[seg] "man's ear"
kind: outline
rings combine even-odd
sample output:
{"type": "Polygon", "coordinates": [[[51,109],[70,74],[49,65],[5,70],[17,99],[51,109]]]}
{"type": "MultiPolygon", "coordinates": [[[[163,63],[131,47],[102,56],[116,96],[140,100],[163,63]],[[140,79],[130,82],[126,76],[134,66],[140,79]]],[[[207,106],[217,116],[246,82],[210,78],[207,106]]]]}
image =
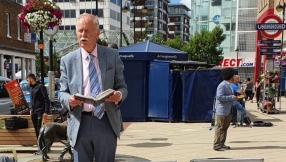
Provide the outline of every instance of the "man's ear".
{"type": "Polygon", "coordinates": [[[100,34],[100,30],[98,28],[96,35],[97,33],[97,38],[98,38],[100,34]]]}

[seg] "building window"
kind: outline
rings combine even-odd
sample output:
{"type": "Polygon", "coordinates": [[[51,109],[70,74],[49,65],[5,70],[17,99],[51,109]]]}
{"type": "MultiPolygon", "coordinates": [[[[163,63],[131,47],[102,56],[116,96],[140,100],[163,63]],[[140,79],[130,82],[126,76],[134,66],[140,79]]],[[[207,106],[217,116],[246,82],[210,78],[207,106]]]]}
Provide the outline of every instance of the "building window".
{"type": "Polygon", "coordinates": [[[162,19],[162,12],[160,10],[158,13],[158,18],[161,19],[162,19]]]}
{"type": "Polygon", "coordinates": [[[111,18],[115,20],[117,20],[117,17],[116,19],[117,15],[117,12],[111,9],[110,10],[110,18],[111,18]]]}
{"type": "Polygon", "coordinates": [[[100,17],[103,17],[103,9],[98,9],[98,15],[96,16],[100,17]]]}
{"type": "MultiPolygon", "coordinates": [[[[80,12],[80,14],[87,13],[91,14],[96,15],[96,9],[81,9],[80,12]]],[[[98,15],[96,16],[100,17],[103,17],[103,9],[98,9],[98,15]]]]}
{"type": "Polygon", "coordinates": [[[158,1],[158,8],[162,8],[163,4],[162,6],[162,1],[158,1]]]}
{"type": "Polygon", "coordinates": [[[127,25],[130,25],[130,17],[125,18],[127,19],[127,25]]]}
{"type": "Polygon", "coordinates": [[[18,36],[18,40],[21,40],[21,23],[18,19],[17,22],[17,30],[18,36]]]}
{"type": "Polygon", "coordinates": [[[11,37],[10,23],[10,14],[8,13],[6,13],[7,29],[7,37],[11,37]]]}
{"type": "Polygon", "coordinates": [[[116,30],[118,28],[116,26],[110,25],[110,30],[116,30]]]}
{"type": "Polygon", "coordinates": [[[110,0],[110,2],[114,3],[115,4],[116,4],[116,0],[110,0]]]}
{"type": "Polygon", "coordinates": [[[63,16],[65,18],[76,18],[76,10],[62,10],[63,16]]]}

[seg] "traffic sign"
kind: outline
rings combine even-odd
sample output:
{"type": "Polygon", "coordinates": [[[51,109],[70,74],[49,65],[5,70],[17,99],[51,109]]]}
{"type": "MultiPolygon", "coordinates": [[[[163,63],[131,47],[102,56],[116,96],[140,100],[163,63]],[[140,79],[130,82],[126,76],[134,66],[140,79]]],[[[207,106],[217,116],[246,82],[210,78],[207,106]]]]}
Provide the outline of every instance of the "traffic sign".
{"type": "MultiPolygon", "coordinates": [[[[282,21],[280,17],[274,14],[270,15],[269,15],[262,19],[263,20],[259,23],[262,25],[263,24],[270,24],[268,23],[272,24],[274,23],[278,24],[282,24],[282,21]]],[[[281,34],[282,30],[267,30],[263,29],[265,30],[261,30],[261,34],[265,37],[270,39],[274,39],[275,38],[281,34]]]]}
{"type": "Polygon", "coordinates": [[[260,40],[260,44],[270,44],[281,43],[281,40],[260,40]]]}
{"type": "Polygon", "coordinates": [[[286,24],[280,23],[267,23],[265,24],[256,24],[256,30],[285,30],[286,28],[286,24]]]}
{"type": "Polygon", "coordinates": [[[260,52],[260,55],[280,55],[280,52],[260,52]]]}
{"type": "Polygon", "coordinates": [[[278,46],[261,46],[260,49],[280,49],[282,47],[278,46]]]}

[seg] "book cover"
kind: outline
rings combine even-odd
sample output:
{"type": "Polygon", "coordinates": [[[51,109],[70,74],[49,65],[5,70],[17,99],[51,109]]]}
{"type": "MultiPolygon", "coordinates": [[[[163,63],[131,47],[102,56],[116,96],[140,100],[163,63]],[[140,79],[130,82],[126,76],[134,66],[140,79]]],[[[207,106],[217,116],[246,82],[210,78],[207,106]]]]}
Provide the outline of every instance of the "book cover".
{"type": "Polygon", "coordinates": [[[75,97],[75,99],[83,101],[85,103],[90,104],[94,104],[92,105],[97,106],[106,101],[104,100],[113,94],[116,91],[112,89],[108,89],[100,93],[95,97],[89,96],[85,96],[78,93],[74,95],[75,97]]]}
{"type": "Polygon", "coordinates": [[[5,84],[4,85],[9,95],[9,96],[13,103],[13,105],[15,108],[15,110],[18,115],[27,114],[30,110],[29,111],[29,106],[25,98],[21,88],[16,80],[13,80],[5,84]]]}

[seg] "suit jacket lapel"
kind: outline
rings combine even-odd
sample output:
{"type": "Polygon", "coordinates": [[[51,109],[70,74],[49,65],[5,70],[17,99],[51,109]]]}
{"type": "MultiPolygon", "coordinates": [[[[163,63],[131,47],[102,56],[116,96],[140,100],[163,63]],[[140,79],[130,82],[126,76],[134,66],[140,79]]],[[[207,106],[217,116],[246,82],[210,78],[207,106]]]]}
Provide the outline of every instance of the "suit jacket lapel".
{"type": "Polygon", "coordinates": [[[98,58],[99,66],[101,73],[102,89],[103,92],[105,89],[105,80],[106,64],[106,54],[103,48],[101,48],[103,47],[97,44],[98,48],[97,46],[97,50],[98,58]]]}
{"type": "Polygon", "coordinates": [[[83,68],[82,61],[81,48],[79,48],[77,52],[77,54],[74,61],[74,71],[75,71],[74,75],[76,75],[78,82],[77,80],[78,87],[77,85],[78,89],[78,93],[83,94],[83,86],[82,88],[83,82],[82,84],[83,80],[83,71],[81,70],[83,70],[82,66],[83,68]]]}

